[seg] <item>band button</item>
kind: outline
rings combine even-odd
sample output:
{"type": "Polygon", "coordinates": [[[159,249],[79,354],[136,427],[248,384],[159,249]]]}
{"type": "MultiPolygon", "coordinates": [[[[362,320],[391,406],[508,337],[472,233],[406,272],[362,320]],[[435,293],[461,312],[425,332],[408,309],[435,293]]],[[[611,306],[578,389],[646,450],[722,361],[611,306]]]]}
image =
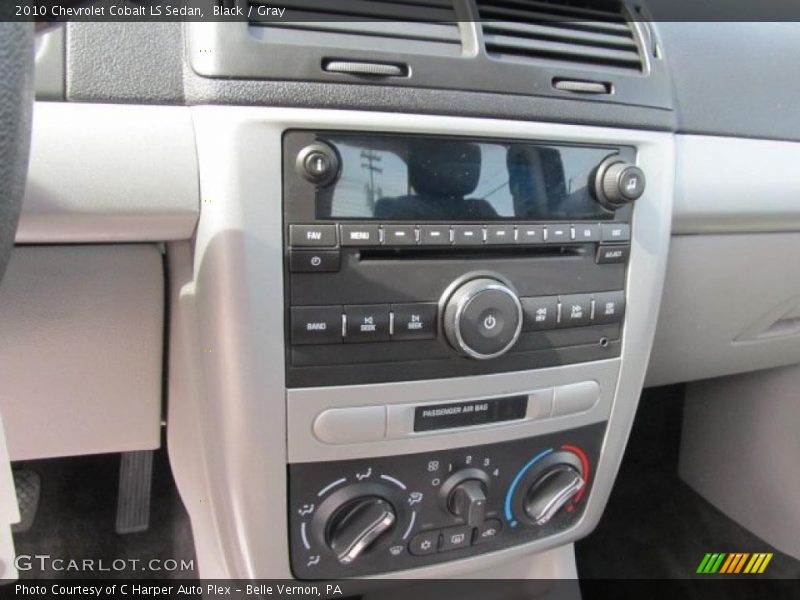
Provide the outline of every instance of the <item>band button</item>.
{"type": "Polygon", "coordinates": [[[292,307],[291,312],[291,331],[293,344],[332,344],[341,342],[341,332],[342,306],[316,306],[314,307],[292,307]]]}

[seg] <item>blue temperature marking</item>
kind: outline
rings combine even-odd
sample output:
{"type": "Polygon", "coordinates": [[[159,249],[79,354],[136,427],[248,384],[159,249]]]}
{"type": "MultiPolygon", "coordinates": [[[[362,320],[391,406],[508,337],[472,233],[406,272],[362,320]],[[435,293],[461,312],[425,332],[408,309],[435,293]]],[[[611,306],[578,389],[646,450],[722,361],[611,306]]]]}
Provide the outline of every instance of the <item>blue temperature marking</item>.
{"type": "Polygon", "coordinates": [[[506,496],[505,503],[505,516],[511,527],[516,527],[517,521],[513,519],[511,504],[511,500],[517,485],[528,469],[529,469],[538,461],[554,451],[552,447],[543,451],[537,455],[521,468],[514,478],[506,496]]]}

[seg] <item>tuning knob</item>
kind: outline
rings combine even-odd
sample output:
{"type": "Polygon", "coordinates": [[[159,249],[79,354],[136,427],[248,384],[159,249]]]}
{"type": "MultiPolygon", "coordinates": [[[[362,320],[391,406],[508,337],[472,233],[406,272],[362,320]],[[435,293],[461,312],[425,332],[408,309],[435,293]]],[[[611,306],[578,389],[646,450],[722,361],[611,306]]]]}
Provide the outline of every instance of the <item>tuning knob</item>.
{"type": "Polygon", "coordinates": [[[611,156],[602,162],[598,167],[595,173],[594,190],[595,199],[607,209],[615,210],[639,198],[644,192],[646,180],[644,173],[640,168],[623,160],[617,156],[611,156]]]}
{"type": "Polygon", "coordinates": [[[502,355],[512,347],[519,337],[522,323],[522,307],[516,293],[499,280],[487,277],[483,277],[468,281],[457,288],[446,302],[443,320],[445,335],[454,349],[467,356],[478,359],[489,359],[502,355]]]}
{"type": "Polygon", "coordinates": [[[350,564],[392,530],[397,518],[392,505],[384,499],[376,496],[369,496],[356,498],[337,509],[329,520],[325,537],[328,545],[341,564],[350,564]]]}

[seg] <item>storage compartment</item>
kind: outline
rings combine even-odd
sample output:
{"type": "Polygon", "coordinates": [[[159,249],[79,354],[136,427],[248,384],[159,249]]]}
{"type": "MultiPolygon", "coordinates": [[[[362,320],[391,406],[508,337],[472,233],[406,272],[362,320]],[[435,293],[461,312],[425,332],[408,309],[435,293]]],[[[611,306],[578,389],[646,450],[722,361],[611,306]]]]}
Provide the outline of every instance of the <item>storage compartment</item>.
{"type": "Polygon", "coordinates": [[[0,410],[4,420],[10,458],[16,460],[158,448],[160,442],[164,301],[163,261],[158,246],[148,245],[16,247],[0,289],[0,410]]]}
{"type": "Polygon", "coordinates": [[[786,365],[800,362],[800,260],[800,233],[676,236],[671,241],[663,298],[646,383],[650,386],[701,379],[786,365]]]}

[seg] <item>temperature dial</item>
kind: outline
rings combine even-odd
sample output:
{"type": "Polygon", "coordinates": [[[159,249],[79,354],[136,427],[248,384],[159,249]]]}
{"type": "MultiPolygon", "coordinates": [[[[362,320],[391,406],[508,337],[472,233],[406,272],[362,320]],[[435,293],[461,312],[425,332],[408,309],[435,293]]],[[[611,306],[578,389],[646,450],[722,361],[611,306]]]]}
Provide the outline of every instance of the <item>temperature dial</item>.
{"type": "Polygon", "coordinates": [[[510,513],[506,515],[513,527],[518,522],[537,527],[547,524],[563,509],[579,500],[584,491],[588,478],[588,461],[580,449],[581,456],[570,450],[561,449],[557,451],[549,450],[536,457],[519,472],[508,494],[510,513]]]}

